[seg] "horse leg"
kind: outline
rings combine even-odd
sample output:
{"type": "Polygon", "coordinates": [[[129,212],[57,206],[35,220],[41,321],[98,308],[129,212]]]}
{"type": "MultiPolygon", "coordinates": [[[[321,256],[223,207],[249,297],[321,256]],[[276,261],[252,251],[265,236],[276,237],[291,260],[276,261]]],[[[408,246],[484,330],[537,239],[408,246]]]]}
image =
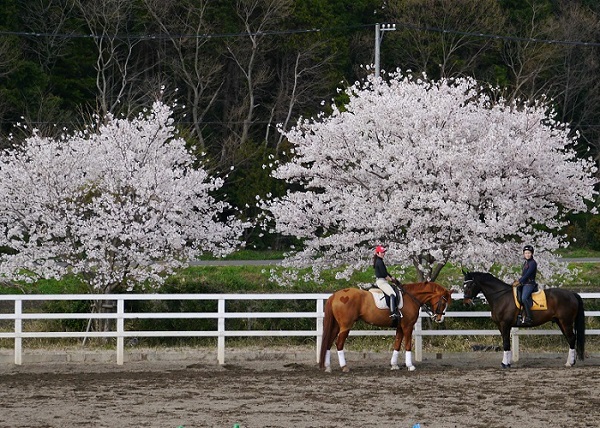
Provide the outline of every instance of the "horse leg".
{"type": "Polygon", "coordinates": [[[402,328],[398,326],[396,333],[394,344],[394,348],[390,362],[391,366],[391,370],[399,370],[400,368],[398,364],[398,359],[401,346],[403,339],[404,334],[402,328]]]}
{"type": "Polygon", "coordinates": [[[331,353],[330,349],[339,333],[340,327],[338,323],[333,316],[334,315],[329,314],[329,319],[327,318],[328,314],[328,311],[326,307],[326,318],[324,324],[324,333],[322,343],[321,355],[322,361],[322,367],[326,373],[331,373],[331,353]]]}
{"type": "Polygon", "coordinates": [[[336,337],[338,336],[339,332],[339,327],[336,322],[336,324],[332,330],[332,335],[331,333],[330,339],[326,345],[326,348],[324,360],[324,369],[326,373],[331,373],[331,353],[330,349],[336,337]]]}
{"type": "Polygon", "coordinates": [[[405,340],[405,364],[408,370],[408,371],[412,371],[416,370],[416,368],[413,364],[412,359],[412,333],[413,329],[411,329],[413,328],[407,329],[405,340]]]}
{"type": "Polygon", "coordinates": [[[503,359],[501,365],[502,369],[510,368],[512,363],[512,355],[510,337],[511,326],[510,323],[505,323],[500,326],[500,332],[502,337],[503,343],[503,359]]]}
{"type": "Polygon", "coordinates": [[[566,367],[571,367],[575,365],[576,359],[576,353],[575,349],[576,337],[573,331],[573,326],[565,325],[563,320],[558,320],[558,325],[560,329],[567,341],[569,346],[569,349],[566,363],[565,364],[566,367]]]}
{"type": "Polygon", "coordinates": [[[350,331],[348,328],[347,330],[341,331],[338,335],[336,343],[336,347],[338,355],[339,365],[343,372],[349,372],[349,369],[346,364],[345,356],[343,348],[350,331]]]}

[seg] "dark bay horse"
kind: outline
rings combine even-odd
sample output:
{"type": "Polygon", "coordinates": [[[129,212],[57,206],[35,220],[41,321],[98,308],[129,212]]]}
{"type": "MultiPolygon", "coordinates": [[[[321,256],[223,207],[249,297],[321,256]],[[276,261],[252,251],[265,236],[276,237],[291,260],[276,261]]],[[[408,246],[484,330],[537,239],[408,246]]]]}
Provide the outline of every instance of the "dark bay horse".
{"type": "MultiPolygon", "coordinates": [[[[324,311],[324,326],[319,362],[320,368],[330,373],[330,348],[335,340],[340,366],[343,372],[349,371],[344,357],[344,344],[354,323],[360,319],[372,325],[383,327],[392,327],[389,309],[381,309],[377,307],[372,292],[356,288],[347,288],[338,291],[328,298],[324,311]]],[[[451,300],[451,292],[437,283],[430,282],[403,284],[403,305],[402,312],[403,316],[397,326],[391,363],[392,370],[399,370],[398,357],[401,345],[404,339],[406,368],[411,371],[415,370],[412,360],[412,338],[413,328],[418,319],[420,307],[429,304],[431,316],[436,322],[442,322],[447,308],[451,300]]]]}
{"type": "MultiPolygon", "coordinates": [[[[472,305],[472,299],[482,291],[491,308],[491,318],[498,327],[502,337],[504,354],[501,368],[510,368],[512,361],[512,357],[510,337],[511,328],[517,326],[517,318],[519,311],[515,303],[512,286],[487,273],[477,272],[467,272],[463,270],[464,278],[464,302],[472,305]]],[[[576,358],[584,360],[585,342],[585,321],[583,300],[577,293],[559,288],[545,289],[547,309],[532,311],[533,321],[531,327],[540,325],[550,321],[556,322],[568,343],[569,349],[566,366],[569,367],[575,364],[576,358]]]]}

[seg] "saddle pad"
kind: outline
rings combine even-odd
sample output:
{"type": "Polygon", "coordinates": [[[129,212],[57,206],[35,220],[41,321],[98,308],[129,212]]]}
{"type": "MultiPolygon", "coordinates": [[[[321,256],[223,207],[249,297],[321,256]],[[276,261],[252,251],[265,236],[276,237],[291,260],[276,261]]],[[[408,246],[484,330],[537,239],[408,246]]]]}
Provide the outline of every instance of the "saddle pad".
{"type": "MultiPolygon", "coordinates": [[[[376,307],[380,309],[390,309],[386,301],[386,297],[382,290],[375,287],[368,290],[373,296],[376,307]]],[[[402,293],[399,293],[399,300],[396,304],[398,309],[403,309],[403,298],[402,293]]]]}
{"type": "Polygon", "coordinates": [[[380,309],[388,309],[388,305],[386,303],[385,295],[380,289],[376,288],[371,288],[373,289],[368,290],[372,295],[373,296],[376,307],[380,309]]]}
{"type": "MultiPolygon", "coordinates": [[[[541,289],[536,292],[532,293],[531,298],[532,296],[533,302],[532,310],[547,310],[547,306],[546,295],[544,290],[541,289]]],[[[516,306],[518,309],[522,308],[517,298],[517,287],[513,287],[513,294],[516,306]]]]}

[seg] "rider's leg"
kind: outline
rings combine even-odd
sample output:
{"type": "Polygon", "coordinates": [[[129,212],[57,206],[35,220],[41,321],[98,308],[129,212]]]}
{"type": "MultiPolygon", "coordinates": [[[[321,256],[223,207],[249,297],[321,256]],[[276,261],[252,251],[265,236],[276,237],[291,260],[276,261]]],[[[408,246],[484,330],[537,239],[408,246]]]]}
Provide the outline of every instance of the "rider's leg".
{"type": "Polygon", "coordinates": [[[393,318],[398,318],[397,307],[396,302],[396,298],[395,294],[392,294],[389,296],[390,300],[390,317],[393,318]]]}
{"type": "Polygon", "coordinates": [[[532,316],[532,312],[531,308],[533,304],[533,301],[531,295],[534,289],[534,285],[530,284],[525,284],[523,287],[523,292],[522,296],[524,311],[525,309],[526,316],[523,323],[525,325],[529,325],[533,323],[532,316]]]}
{"type": "Polygon", "coordinates": [[[390,313],[391,313],[390,317],[394,318],[398,317],[396,310],[396,303],[397,305],[395,291],[393,288],[386,280],[379,278],[376,282],[377,287],[381,289],[390,299],[390,313]]]}

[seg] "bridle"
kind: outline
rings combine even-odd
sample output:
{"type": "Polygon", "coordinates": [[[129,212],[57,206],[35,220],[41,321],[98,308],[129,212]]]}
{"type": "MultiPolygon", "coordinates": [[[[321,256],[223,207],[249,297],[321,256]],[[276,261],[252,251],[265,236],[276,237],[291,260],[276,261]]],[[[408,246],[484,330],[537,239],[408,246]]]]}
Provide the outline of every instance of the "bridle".
{"type": "Polygon", "coordinates": [[[472,290],[469,288],[467,288],[469,284],[473,283],[476,281],[473,279],[466,279],[463,281],[464,299],[473,299],[474,296],[472,296],[472,290]],[[467,290],[469,290],[469,295],[467,295],[467,290]]]}
{"type": "Polygon", "coordinates": [[[435,321],[437,317],[441,317],[445,316],[448,300],[446,296],[442,296],[439,300],[436,306],[435,311],[428,303],[422,302],[415,297],[415,296],[405,290],[404,293],[408,295],[416,304],[428,314],[429,318],[435,321]]]}

